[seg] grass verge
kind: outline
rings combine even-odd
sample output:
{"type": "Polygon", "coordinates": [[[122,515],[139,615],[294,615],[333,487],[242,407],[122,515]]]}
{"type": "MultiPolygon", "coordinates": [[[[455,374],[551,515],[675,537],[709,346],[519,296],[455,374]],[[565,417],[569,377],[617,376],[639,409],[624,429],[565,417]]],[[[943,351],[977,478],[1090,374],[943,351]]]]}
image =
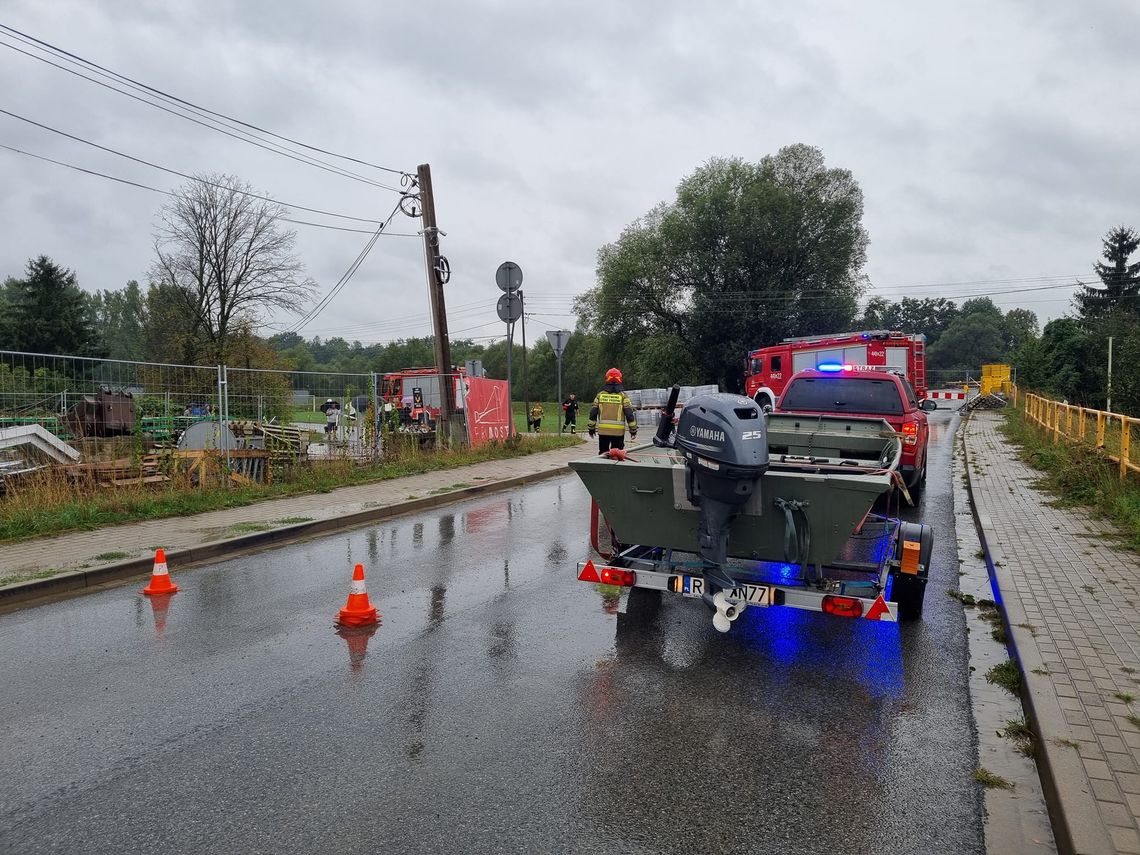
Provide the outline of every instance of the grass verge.
{"type": "Polygon", "coordinates": [[[1008,660],[993,667],[986,673],[985,677],[988,682],[998,685],[1015,695],[1019,693],[1021,686],[1021,678],[1016,663],[1012,660],[1008,660]]]}
{"type": "Polygon", "coordinates": [[[1018,447],[1018,457],[1043,475],[1037,485],[1053,495],[1058,507],[1086,506],[1121,527],[1125,544],[1131,549],[1140,551],[1140,480],[1133,478],[1120,481],[1117,464],[1102,458],[1090,444],[1070,444],[1063,440],[1055,443],[1040,427],[1029,421],[1021,409],[1011,408],[1003,411],[1002,435],[1018,447]]]}
{"type": "Polygon", "coordinates": [[[0,587],[26,581],[49,578],[56,575],[62,571],[55,569],[46,569],[29,573],[6,575],[0,576],[0,587]]]}
{"type": "Polygon", "coordinates": [[[1036,747],[1036,736],[1024,718],[1007,720],[1004,735],[1013,741],[1019,752],[1025,756],[1030,757],[1034,755],[1036,747]]]}
{"type": "Polygon", "coordinates": [[[973,779],[978,782],[984,787],[990,789],[1002,789],[1011,790],[1015,788],[1013,783],[987,770],[983,767],[979,766],[974,771],[972,775],[973,779]]]}
{"type": "Polygon", "coordinates": [[[0,500],[0,542],[10,542],[78,530],[91,530],[120,523],[188,515],[228,508],[247,506],[266,499],[330,491],[336,488],[370,483],[495,460],[509,459],[578,444],[577,437],[540,436],[456,451],[414,451],[376,465],[359,465],[347,460],[333,460],[274,474],[273,484],[194,489],[185,479],[176,477],[160,487],[126,487],[113,490],[86,489],[77,494],[75,486],[53,470],[45,470],[41,477],[30,479],[0,500]]]}
{"type": "Polygon", "coordinates": [[[123,551],[110,551],[94,556],[94,560],[101,561],[114,561],[131,557],[131,553],[123,551]]]}

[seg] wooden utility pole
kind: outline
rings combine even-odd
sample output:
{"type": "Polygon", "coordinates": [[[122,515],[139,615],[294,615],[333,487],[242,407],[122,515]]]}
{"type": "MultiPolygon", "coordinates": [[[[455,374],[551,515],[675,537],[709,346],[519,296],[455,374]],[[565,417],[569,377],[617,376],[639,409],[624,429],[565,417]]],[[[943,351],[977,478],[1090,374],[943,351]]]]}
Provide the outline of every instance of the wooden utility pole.
{"type": "Polygon", "coordinates": [[[453,372],[449,342],[443,285],[449,275],[446,259],[440,253],[439,230],[437,226],[429,164],[420,164],[417,170],[417,179],[422,207],[423,235],[426,269],[433,322],[436,367],[439,377],[440,399],[440,423],[436,430],[451,439],[451,426],[455,412],[453,372]]]}

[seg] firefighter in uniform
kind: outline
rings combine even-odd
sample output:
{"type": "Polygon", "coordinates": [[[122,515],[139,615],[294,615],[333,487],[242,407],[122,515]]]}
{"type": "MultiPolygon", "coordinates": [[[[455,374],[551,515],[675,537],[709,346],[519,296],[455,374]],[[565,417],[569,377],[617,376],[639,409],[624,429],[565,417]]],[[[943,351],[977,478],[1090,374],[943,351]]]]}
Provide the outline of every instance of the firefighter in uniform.
{"type": "Polygon", "coordinates": [[[576,433],[576,423],[579,407],[579,403],[574,393],[571,393],[568,398],[562,405],[565,415],[565,421],[562,429],[568,429],[571,434],[576,433]]]}
{"type": "Polygon", "coordinates": [[[629,398],[622,389],[622,373],[616,368],[611,368],[606,372],[604,388],[596,395],[591,408],[587,427],[590,438],[598,434],[600,455],[611,448],[624,449],[624,437],[627,426],[632,440],[636,438],[638,426],[635,419],[635,413],[629,398]]]}

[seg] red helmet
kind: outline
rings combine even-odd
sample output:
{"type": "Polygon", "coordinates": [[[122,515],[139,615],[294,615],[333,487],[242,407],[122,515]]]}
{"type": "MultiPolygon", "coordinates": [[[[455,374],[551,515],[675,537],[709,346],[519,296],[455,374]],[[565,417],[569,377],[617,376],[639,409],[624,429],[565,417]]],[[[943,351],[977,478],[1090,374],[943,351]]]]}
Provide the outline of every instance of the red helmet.
{"type": "Polygon", "coordinates": [[[622,374],[620,370],[615,367],[610,369],[606,372],[605,379],[606,383],[614,382],[618,383],[622,383],[622,374]]]}

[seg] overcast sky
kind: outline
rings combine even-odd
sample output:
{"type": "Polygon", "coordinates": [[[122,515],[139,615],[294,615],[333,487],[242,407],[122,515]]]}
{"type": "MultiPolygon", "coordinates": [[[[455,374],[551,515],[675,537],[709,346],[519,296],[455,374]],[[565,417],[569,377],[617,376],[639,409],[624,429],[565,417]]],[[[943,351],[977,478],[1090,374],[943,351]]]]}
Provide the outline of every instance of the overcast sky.
{"type": "MultiPolygon", "coordinates": [[[[315,146],[409,172],[431,164],[442,243],[454,273],[446,291],[452,337],[498,337],[493,271],[506,258],[521,264],[534,338],[547,328],[573,327],[572,297],[593,285],[596,250],[659,201],[672,199],[677,182],[711,156],[756,159],[798,141],[820,147],[829,165],[850,169],[863,189],[870,244],[866,273],[878,294],[891,297],[991,294],[1000,306],[1032,308],[1043,321],[1067,312],[1072,277],[1089,275],[1109,226],[1140,226],[1140,165],[1135,142],[1140,135],[1140,7],[1127,0],[925,3],[889,2],[544,2],[283,2],[276,0],[183,3],[82,0],[0,0],[0,22],[173,95],[315,146]]],[[[176,118],[4,47],[0,49],[0,108],[183,173],[233,173],[280,201],[352,216],[383,219],[397,194],[299,164],[176,118]]],[[[155,219],[164,197],[0,150],[0,276],[21,275],[27,258],[44,253],[74,270],[87,290],[120,288],[130,279],[146,280],[155,219]]],[[[335,301],[301,333],[373,342],[431,333],[421,245],[414,237],[384,237],[335,301]]],[[[174,190],[181,180],[0,115],[0,143],[161,189],[174,190]]],[[[369,237],[297,225],[297,249],[322,296],[337,282],[369,237]]],[[[391,230],[411,234],[419,223],[397,214],[391,230]]],[[[361,227],[360,223],[297,212],[296,218],[361,227]]],[[[353,167],[385,184],[399,176],[353,167]]]]}

